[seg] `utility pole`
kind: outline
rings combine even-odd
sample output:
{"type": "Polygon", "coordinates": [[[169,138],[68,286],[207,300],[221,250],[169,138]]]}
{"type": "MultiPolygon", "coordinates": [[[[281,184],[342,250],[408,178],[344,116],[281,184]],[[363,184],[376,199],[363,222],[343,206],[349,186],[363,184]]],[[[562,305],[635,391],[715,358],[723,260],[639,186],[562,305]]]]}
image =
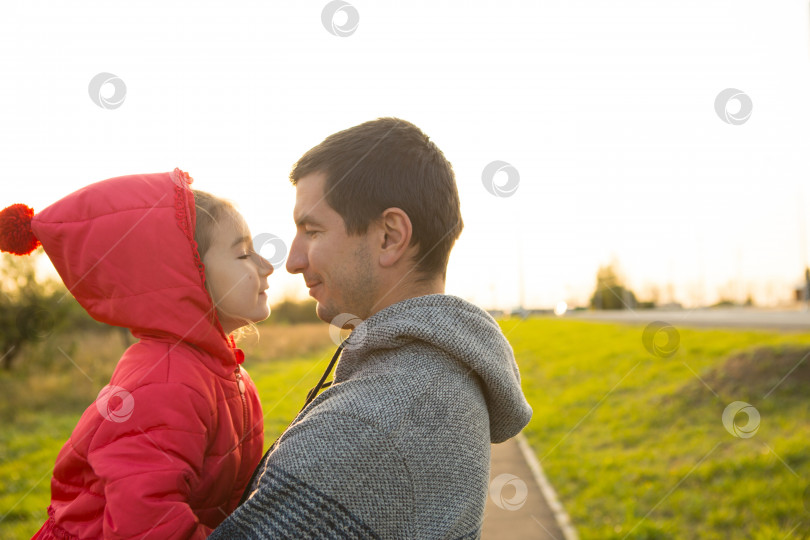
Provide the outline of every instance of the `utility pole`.
{"type": "Polygon", "coordinates": [[[523,227],[520,227],[518,234],[518,252],[519,292],[519,309],[522,318],[526,318],[525,297],[525,281],[524,268],[523,245],[523,237],[522,233],[523,227]]]}
{"type": "MultiPolygon", "coordinates": [[[[806,272],[808,267],[807,254],[807,244],[806,225],[804,204],[803,197],[803,188],[799,183],[797,196],[798,208],[799,236],[799,240],[800,244],[799,249],[801,265],[806,272]]],[[[802,299],[806,305],[810,299],[808,295],[810,291],[808,291],[806,276],[805,275],[802,299]]]]}
{"type": "Polygon", "coordinates": [[[806,311],[810,309],[810,266],[807,259],[807,241],[805,211],[803,197],[803,188],[799,183],[797,196],[798,206],[799,236],[800,245],[799,249],[801,266],[803,267],[804,271],[802,282],[802,302],[806,311]]]}

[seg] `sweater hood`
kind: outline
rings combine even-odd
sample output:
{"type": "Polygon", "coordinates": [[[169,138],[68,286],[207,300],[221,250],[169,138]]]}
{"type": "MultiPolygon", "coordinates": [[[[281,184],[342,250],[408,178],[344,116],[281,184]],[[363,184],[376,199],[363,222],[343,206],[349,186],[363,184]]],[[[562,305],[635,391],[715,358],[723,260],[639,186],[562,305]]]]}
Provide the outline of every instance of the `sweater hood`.
{"type": "Polygon", "coordinates": [[[405,300],[379,311],[358,325],[344,342],[344,349],[336,368],[335,378],[340,381],[362,367],[364,357],[376,352],[404,347],[415,341],[421,341],[439,349],[477,375],[480,381],[490,418],[490,438],[493,443],[502,442],[518,434],[529,422],[533,411],[525,398],[520,385],[520,375],[512,349],[495,320],[482,309],[458,297],[440,294],[434,294],[405,300]]]}
{"type": "Polygon", "coordinates": [[[129,328],[135,337],[189,343],[220,359],[221,365],[231,371],[242,357],[231,338],[225,334],[216,317],[212,301],[204,285],[204,269],[194,240],[195,208],[188,174],[176,169],[172,172],[123,176],[91,184],[61,199],[33,217],[31,227],[70,292],[95,320],[112,325],[129,328]]]}

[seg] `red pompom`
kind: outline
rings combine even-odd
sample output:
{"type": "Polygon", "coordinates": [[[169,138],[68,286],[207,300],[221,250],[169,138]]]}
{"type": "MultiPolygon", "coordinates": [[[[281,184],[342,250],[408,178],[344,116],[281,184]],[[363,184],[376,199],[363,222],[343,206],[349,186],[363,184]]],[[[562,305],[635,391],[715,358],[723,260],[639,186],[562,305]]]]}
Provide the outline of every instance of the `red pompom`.
{"type": "Polygon", "coordinates": [[[31,221],[34,215],[33,209],[23,204],[14,204],[0,211],[0,251],[7,252],[18,255],[27,255],[37,248],[40,244],[39,240],[35,237],[31,227],[31,221]]]}

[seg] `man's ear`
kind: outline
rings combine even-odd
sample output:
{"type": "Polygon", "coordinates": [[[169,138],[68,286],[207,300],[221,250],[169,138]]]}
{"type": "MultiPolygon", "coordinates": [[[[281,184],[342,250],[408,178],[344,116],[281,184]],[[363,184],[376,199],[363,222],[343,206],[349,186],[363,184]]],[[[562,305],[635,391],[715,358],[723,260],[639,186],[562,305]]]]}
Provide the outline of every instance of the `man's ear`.
{"type": "Polygon", "coordinates": [[[412,236],[412,224],[410,219],[406,213],[401,209],[397,208],[388,208],[382,212],[381,218],[379,224],[382,235],[382,242],[379,247],[380,251],[379,256],[381,266],[386,267],[393,266],[405,256],[410,244],[412,236]]]}

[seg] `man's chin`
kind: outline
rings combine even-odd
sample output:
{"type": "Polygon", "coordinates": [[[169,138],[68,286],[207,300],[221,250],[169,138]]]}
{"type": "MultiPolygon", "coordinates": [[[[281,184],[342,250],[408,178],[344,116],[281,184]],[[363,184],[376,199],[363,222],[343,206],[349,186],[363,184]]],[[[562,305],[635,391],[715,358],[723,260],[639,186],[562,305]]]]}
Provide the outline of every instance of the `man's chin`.
{"type": "Polygon", "coordinates": [[[320,302],[318,302],[316,309],[316,313],[319,319],[327,323],[341,327],[348,321],[359,320],[358,316],[345,310],[341,310],[333,306],[327,306],[320,302]]]}
{"type": "Polygon", "coordinates": [[[316,307],[316,314],[320,320],[324,322],[329,323],[335,318],[336,314],[332,313],[332,310],[328,309],[325,305],[318,300],[316,307]]]}

